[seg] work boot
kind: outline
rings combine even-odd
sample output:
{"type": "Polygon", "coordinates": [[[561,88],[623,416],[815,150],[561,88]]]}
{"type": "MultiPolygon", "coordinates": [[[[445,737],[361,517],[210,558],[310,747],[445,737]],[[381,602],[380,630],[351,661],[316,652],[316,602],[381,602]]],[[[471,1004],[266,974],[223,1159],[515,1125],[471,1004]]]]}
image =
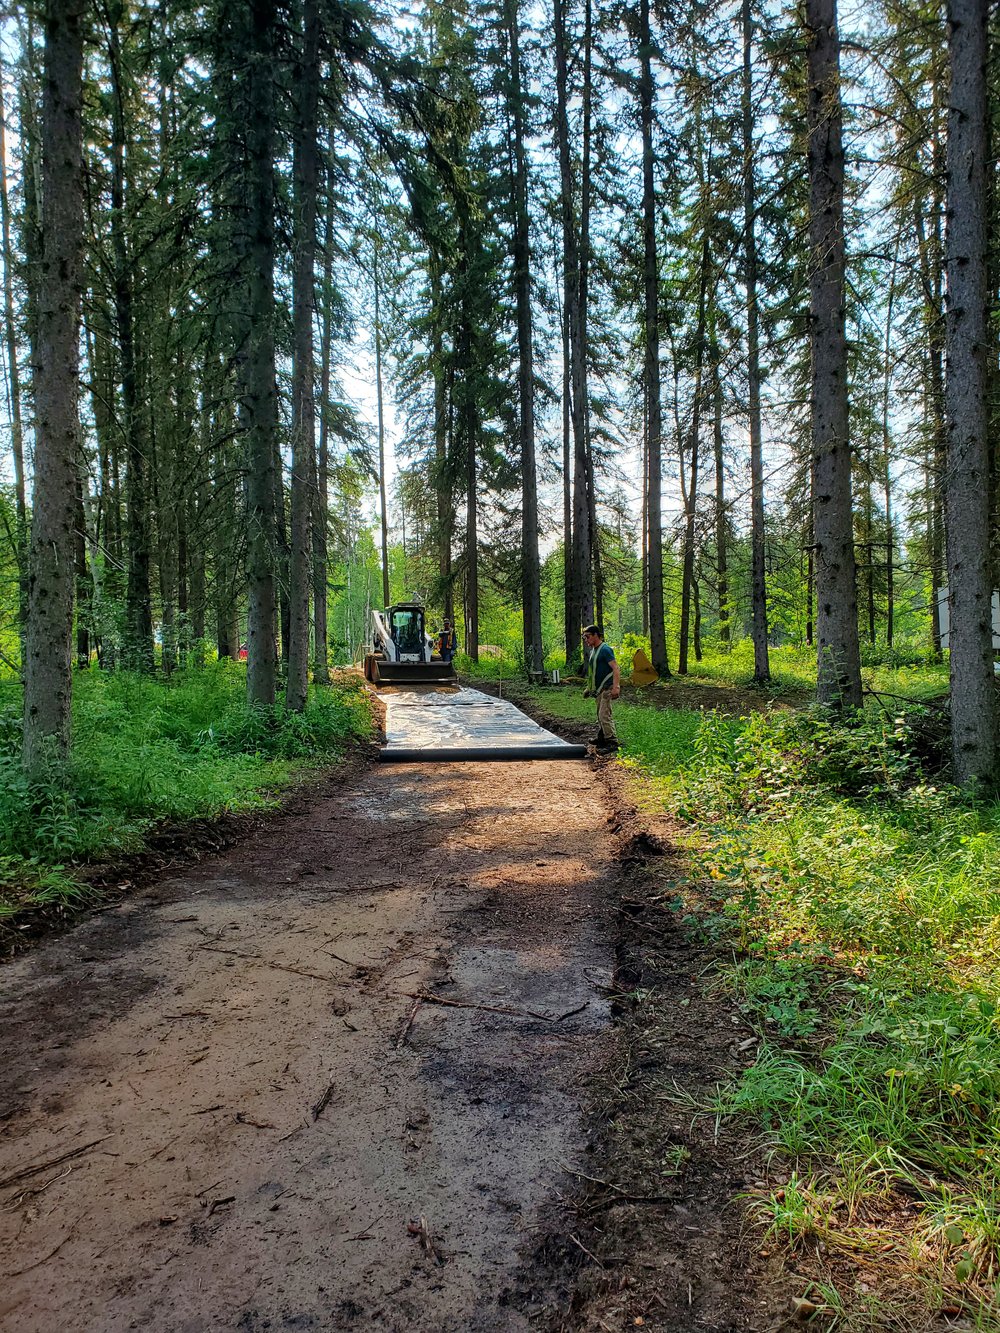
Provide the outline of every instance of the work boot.
{"type": "Polygon", "coordinates": [[[595,748],[601,752],[606,753],[611,753],[616,752],[619,748],[619,743],[616,739],[610,738],[606,738],[602,736],[595,743],[595,748]]]}

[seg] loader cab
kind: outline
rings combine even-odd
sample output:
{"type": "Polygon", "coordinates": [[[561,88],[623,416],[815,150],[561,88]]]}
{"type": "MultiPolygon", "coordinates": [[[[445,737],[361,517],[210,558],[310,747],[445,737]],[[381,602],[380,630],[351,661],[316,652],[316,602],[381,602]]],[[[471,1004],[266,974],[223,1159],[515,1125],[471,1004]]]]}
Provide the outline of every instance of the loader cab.
{"type": "Polygon", "coordinates": [[[426,642],[424,612],[423,607],[416,604],[400,604],[389,608],[386,614],[389,622],[389,631],[398,653],[398,660],[415,662],[430,661],[430,652],[426,652],[426,642]]]}

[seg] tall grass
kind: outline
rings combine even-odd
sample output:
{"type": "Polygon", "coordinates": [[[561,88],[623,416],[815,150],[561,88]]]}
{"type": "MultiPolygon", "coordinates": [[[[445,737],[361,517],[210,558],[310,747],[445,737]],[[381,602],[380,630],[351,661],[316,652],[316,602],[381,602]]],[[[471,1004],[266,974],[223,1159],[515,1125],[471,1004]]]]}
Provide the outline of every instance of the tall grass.
{"type": "MultiPolygon", "coordinates": [[[[692,879],[710,903],[708,922],[734,945],[734,961],[718,977],[757,1026],[761,1040],[756,1060],[739,1081],[718,1091],[715,1114],[750,1117],[792,1179],[752,1200],[776,1243],[864,1260],[876,1252],[898,1308],[878,1316],[903,1322],[865,1324],[863,1310],[853,1327],[923,1327],[943,1305],[964,1311],[983,1329],[1000,1324],[1000,804],[971,802],[926,770],[928,715],[917,708],[891,716],[874,707],[853,726],[838,725],[816,712],[735,717],[624,705],[617,709],[625,756],[647,794],[688,823],[692,879]]],[[[581,716],[587,704],[545,691],[545,707],[581,716]]],[[[896,692],[930,696],[937,682],[933,669],[896,692]]],[[[897,685],[905,667],[882,668],[897,685]]],[[[672,906],[690,911],[682,893],[672,906]]]]}
{"type": "Polygon", "coordinates": [[[75,868],[86,861],[139,851],[154,825],[264,807],[306,767],[338,756],[352,736],[368,734],[370,720],[363,690],[352,685],[312,691],[304,714],[287,714],[281,709],[252,709],[245,702],[245,671],[236,664],[219,663],[194,672],[176,673],[168,683],[130,674],[83,673],[74,682],[72,762],[66,775],[54,770],[29,782],[20,768],[20,688],[14,682],[0,682],[0,921],[23,909],[74,896],[81,891],[75,868]]]}

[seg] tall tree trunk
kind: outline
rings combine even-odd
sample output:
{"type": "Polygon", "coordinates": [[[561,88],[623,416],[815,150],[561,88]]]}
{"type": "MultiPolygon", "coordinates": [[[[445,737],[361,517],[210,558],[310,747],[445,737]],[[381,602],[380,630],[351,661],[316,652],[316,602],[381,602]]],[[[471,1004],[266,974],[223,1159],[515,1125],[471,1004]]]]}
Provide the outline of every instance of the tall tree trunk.
{"type": "Polygon", "coordinates": [[[73,542],[78,436],[79,321],[83,238],[82,90],[83,0],[49,0],[45,17],[45,72],[42,118],[43,187],[42,214],[43,259],[38,282],[36,363],[33,372],[36,417],[33,494],[24,672],[23,763],[28,775],[41,773],[50,755],[58,762],[68,758],[72,683],[71,652],[74,565],[73,542]]]}
{"type": "Polygon", "coordinates": [[[564,605],[564,637],[567,669],[577,660],[580,640],[578,629],[581,623],[580,600],[575,584],[576,570],[574,557],[572,493],[573,488],[571,406],[571,359],[568,315],[563,307],[560,322],[562,338],[563,368],[562,379],[562,469],[564,605]]]}
{"type": "Polygon", "coordinates": [[[723,415],[723,398],[719,346],[713,337],[713,428],[715,492],[717,597],[718,611],[718,635],[720,643],[728,649],[731,643],[728,574],[728,527],[725,486],[723,415]]]}
{"type": "Polygon", "coordinates": [[[314,342],[316,227],[319,170],[318,155],[319,43],[320,23],[316,0],[301,0],[302,48],[295,79],[298,100],[293,167],[295,192],[294,207],[292,443],[291,502],[291,552],[289,576],[290,634],[285,706],[289,711],[303,712],[308,697],[309,613],[312,491],[315,472],[315,387],[314,342]]]}
{"type": "Polygon", "coordinates": [[[883,442],[882,473],[886,530],[886,641],[888,647],[892,648],[894,636],[895,599],[894,575],[895,571],[895,542],[891,468],[892,458],[892,443],[890,417],[891,361],[893,334],[893,319],[897,279],[899,242],[897,238],[888,294],[884,351],[884,369],[882,415],[882,434],[883,442]]]}
{"type": "Polygon", "coordinates": [[[432,339],[432,362],[434,386],[434,417],[436,530],[438,552],[438,571],[445,618],[455,627],[452,558],[452,541],[455,523],[454,506],[454,490],[451,455],[450,408],[449,379],[444,350],[441,268],[440,256],[434,253],[430,263],[431,302],[433,314],[432,339]]]}
{"type": "Polygon", "coordinates": [[[240,360],[240,395],[246,430],[248,461],[247,490],[248,524],[248,698],[251,704],[273,706],[276,692],[276,582],[275,578],[276,502],[281,490],[276,444],[278,420],[274,341],[274,70],[277,18],[275,0],[251,0],[249,17],[249,59],[246,64],[246,189],[244,254],[247,323],[243,356],[240,360]]]}
{"type": "Polygon", "coordinates": [[[373,242],[374,326],[378,441],[380,516],[382,593],[384,608],[390,605],[388,551],[388,531],[385,447],[382,349],[382,339],[380,315],[380,277],[378,263],[378,242],[376,237],[373,242]]]}
{"type": "Polygon", "coordinates": [[[810,210],[812,389],[811,394],[812,440],[814,475],[814,533],[817,612],[818,702],[837,709],[856,709],[862,706],[848,414],[845,314],[845,238],[843,214],[844,168],[836,0],[806,0],[806,24],[808,31],[808,99],[810,210]]]}
{"type": "Polygon", "coordinates": [[[568,71],[568,42],[565,23],[566,0],[554,0],[554,17],[556,77],[556,131],[560,169],[560,195],[563,243],[564,306],[569,355],[570,413],[573,441],[573,469],[571,539],[571,579],[567,589],[567,665],[580,661],[580,629],[593,617],[593,590],[590,509],[588,494],[587,402],[585,350],[581,318],[581,265],[580,242],[575,215],[575,193],[570,147],[568,71]]]}
{"type": "Polygon", "coordinates": [[[477,381],[480,367],[474,327],[473,264],[474,239],[468,216],[463,209],[459,222],[459,261],[460,309],[458,335],[459,373],[461,379],[459,411],[461,435],[465,447],[466,517],[464,613],[466,653],[477,664],[479,659],[478,474],[479,413],[477,395],[477,381]]]}
{"type": "Polygon", "coordinates": [[[640,21],[638,41],[640,68],[639,92],[643,166],[643,248],[645,345],[644,352],[644,378],[647,406],[647,463],[645,486],[648,541],[647,561],[651,655],[652,666],[661,678],[670,676],[666,645],[662,544],[662,414],[659,353],[659,280],[656,240],[656,208],[653,147],[654,89],[652,71],[652,35],[650,23],[650,0],[640,0],[640,21]]]}
{"type": "Polygon", "coordinates": [[[687,675],[692,587],[695,575],[696,517],[699,475],[701,418],[706,326],[707,291],[711,261],[707,224],[703,235],[697,311],[696,341],[696,353],[689,452],[690,468],[687,484],[685,486],[683,453],[680,462],[680,475],[685,515],[682,578],[682,592],[678,663],[678,674],[687,675]]]}
{"type": "Polygon", "coordinates": [[[770,681],[765,554],[764,479],[761,418],[756,223],[756,165],[754,144],[752,0],[742,0],[743,51],[742,108],[744,209],[744,253],[747,300],[747,361],[751,486],[751,597],[755,684],[764,685],[770,681]]]}
{"type": "Polygon", "coordinates": [[[519,428],[522,497],[521,580],[524,661],[527,672],[541,674],[543,668],[538,507],[535,446],[533,341],[531,302],[531,262],[528,199],[528,178],[519,38],[519,9],[517,0],[504,0],[510,63],[510,110],[512,114],[513,185],[514,221],[513,250],[514,281],[517,317],[519,428]]]}
{"type": "Polygon", "coordinates": [[[112,78],[111,211],[111,238],[115,316],[121,368],[122,428],[125,439],[126,473],[126,533],[127,557],[126,626],[123,660],[130,669],[151,672],[154,668],[154,655],[151,598],[151,530],[149,500],[149,441],[145,438],[139,397],[134,312],[133,277],[128,249],[125,166],[126,143],[125,98],[119,28],[125,17],[121,0],[116,0],[110,11],[109,40],[109,66],[112,78]]]}
{"type": "Polygon", "coordinates": [[[332,184],[335,159],[331,142],[325,219],[322,286],[323,300],[321,335],[320,395],[317,471],[312,530],[313,554],[314,676],[314,682],[319,685],[330,685],[328,639],[328,568],[329,478],[329,405],[331,385],[332,343],[333,324],[332,318],[333,196],[332,184]]]}
{"type": "Polygon", "coordinates": [[[74,555],[76,622],[76,654],[78,670],[85,670],[89,667],[91,642],[90,629],[92,604],[91,589],[87,566],[87,539],[83,492],[86,483],[82,457],[77,470],[74,533],[74,555]]]}
{"type": "Polygon", "coordinates": [[[13,268],[7,170],[7,155],[5,125],[5,101],[2,77],[2,62],[0,62],[0,238],[3,248],[3,289],[5,336],[7,355],[8,392],[11,423],[11,444],[14,473],[16,516],[15,552],[19,577],[18,614],[19,631],[23,639],[26,610],[27,570],[27,523],[26,490],[17,330],[15,320],[13,292],[13,268]]]}
{"type": "Polygon", "coordinates": [[[986,383],[987,312],[986,235],[987,0],[948,0],[950,85],[947,149],[947,227],[945,247],[947,286],[946,347],[947,472],[944,497],[949,590],[949,644],[953,767],[957,782],[994,781],[997,769],[996,696],[993,672],[986,383]]]}

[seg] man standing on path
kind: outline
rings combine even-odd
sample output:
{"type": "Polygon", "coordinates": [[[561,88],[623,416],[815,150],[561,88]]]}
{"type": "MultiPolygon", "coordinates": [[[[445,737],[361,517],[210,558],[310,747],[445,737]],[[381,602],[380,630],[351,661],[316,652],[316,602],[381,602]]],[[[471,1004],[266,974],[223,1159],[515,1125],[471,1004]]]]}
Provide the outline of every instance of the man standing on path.
{"type": "Polygon", "coordinates": [[[584,641],[590,652],[587,687],[584,697],[596,697],[599,730],[594,747],[603,752],[613,752],[619,748],[612,715],[612,701],[620,696],[620,668],[613,651],[604,641],[602,627],[591,625],[584,630],[584,641]]]}
{"type": "Polygon", "coordinates": [[[450,663],[455,655],[455,635],[449,619],[445,618],[443,624],[443,628],[439,636],[440,655],[444,662],[450,663]]]}

